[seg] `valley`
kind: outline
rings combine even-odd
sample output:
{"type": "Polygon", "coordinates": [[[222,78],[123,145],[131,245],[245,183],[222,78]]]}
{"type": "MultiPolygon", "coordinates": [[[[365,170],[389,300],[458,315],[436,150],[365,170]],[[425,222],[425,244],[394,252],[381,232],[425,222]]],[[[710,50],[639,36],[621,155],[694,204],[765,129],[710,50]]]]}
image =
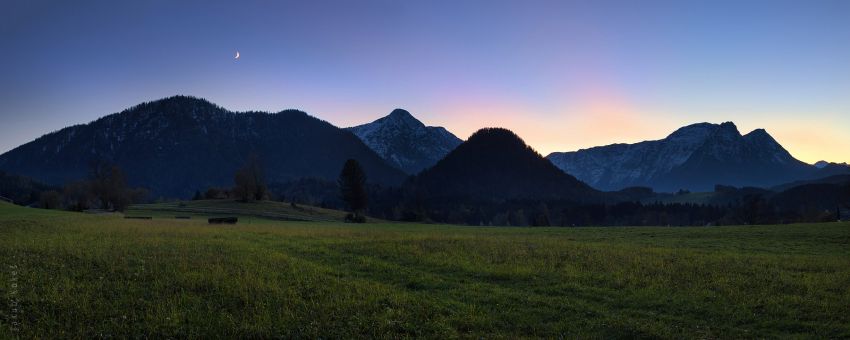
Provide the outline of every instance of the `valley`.
{"type": "Polygon", "coordinates": [[[850,0],[751,1],[386,1],[214,1],[3,1],[0,12],[0,221],[0,339],[850,339],[850,47],[850,0]]]}

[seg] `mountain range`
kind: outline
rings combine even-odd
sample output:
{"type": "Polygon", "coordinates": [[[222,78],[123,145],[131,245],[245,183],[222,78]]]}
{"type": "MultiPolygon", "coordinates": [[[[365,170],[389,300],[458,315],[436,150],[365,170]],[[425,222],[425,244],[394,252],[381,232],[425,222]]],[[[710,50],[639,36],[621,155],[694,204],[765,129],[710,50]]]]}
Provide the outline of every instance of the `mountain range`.
{"type": "Polygon", "coordinates": [[[674,191],[682,189],[693,191],[710,191],[718,184],[740,186],[768,187],[802,179],[809,179],[850,172],[850,167],[834,164],[810,165],[796,159],[762,128],[743,135],[732,122],[719,124],[699,123],[680,128],[664,139],[630,144],[615,144],[568,152],[555,152],[546,157],[564,171],[600,190],[616,190],[633,186],[646,186],[658,191],[674,191]]]}
{"type": "Polygon", "coordinates": [[[395,109],[389,115],[367,124],[346,128],[356,135],[368,146],[385,160],[408,174],[415,174],[435,164],[456,147],[462,143],[460,139],[442,127],[434,127],[426,126],[407,111],[402,109],[395,109]]]}
{"type": "Polygon", "coordinates": [[[304,193],[304,183],[312,183],[307,187],[321,187],[324,194],[331,192],[342,165],[349,158],[357,159],[365,170],[370,183],[398,187],[406,180],[420,189],[427,188],[429,197],[469,197],[479,200],[499,201],[537,198],[579,200],[598,196],[598,190],[620,192],[609,196],[646,196],[645,190],[620,190],[635,187],[648,187],[658,191],[711,191],[717,185],[769,187],[785,183],[850,173],[847,164],[821,163],[810,165],[796,159],[763,129],[741,135],[733,123],[714,124],[702,123],[680,128],[664,139],[633,144],[616,144],[569,152],[552,153],[544,159],[510,131],[502,129],[482,129],[465,142],[441,127],[428,127],[402,108],[370,123],[343,129],[297,110],[286,110],[275,113],[255,112],[231,112],[203,99],[184,96],[175,96],[141,104],[86,124],[72,126],[45,135],[0,155],[0,169],[8,174],[20,175],[55,187],[88,176],[91,164],[104,161],[122,167],[130,185],[148,188],[155,197],[188,198],[198,189],[232,186],[234,172],[252,156],[259,158],[269,184],[281,184],[292,195],[311,196],[313,192],[304,193]]]}
{"type": "Polygon", "coordinates": [[[387,163],[351,133],[297,110],[287,110],[276,113],[252,112],[231,112],[202,99],[181,95],[160,100],[144,103],[86,124],[68,127],[48,134],[0,155],[0,168],[8,173],[26,176],[48,184],[61,185],[87,176],[92,162],[103,161],[118,165],[124,170],[129,185],[146,187],[157,197],[190,197],[196,191],[215,186],[232,187],[234,173],[252,154],[260,158],[268,183],[283,182],[312,176],[335,181],[346,159],[357,159],[368,174],[370,182],[387,185],[399,185],[407,175],[387,163]]]}

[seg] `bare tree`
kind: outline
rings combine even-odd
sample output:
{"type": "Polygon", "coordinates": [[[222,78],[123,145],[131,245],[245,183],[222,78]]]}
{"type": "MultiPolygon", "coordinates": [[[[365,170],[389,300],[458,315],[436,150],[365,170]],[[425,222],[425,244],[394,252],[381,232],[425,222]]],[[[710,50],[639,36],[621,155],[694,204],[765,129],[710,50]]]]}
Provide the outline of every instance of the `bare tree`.
{"type": "Polygon", "coordinates": [[[97,161],[92,163],[90,187],[92,195],[100,204],[101,208],[111,210],[122,211],[132,203],[142,201],[148,196],[147,190],[139,188],[135,189],[128,188],[123,171],[117,166],[104,162],[97,161]]]}
{"type": "Polygon", "coordinates": [[[56,209],[60,207],[61,201],[61,196],[58,191],[53,190],[49,190],[40,193],[39,202],[39,207],[46,209],[56,209]]]}
{"type": "Polygon", "coordinates": [[[74,211],[82,211],[90,208],[93,198],[91,187],[91,183],[88,181],[75,181],[66,185],[63,190],[63,197],[67,208],[74,211]]]}
{"type": "Polygon", "coordinates": [[[235,185],[234,190],[234,194],[241,200],[246,202],[254,200],[261,200],[265,199],[267,188],[261,165],[257,155],[250,156],[245,165],[236,172],[234,178],[235,185]]]}

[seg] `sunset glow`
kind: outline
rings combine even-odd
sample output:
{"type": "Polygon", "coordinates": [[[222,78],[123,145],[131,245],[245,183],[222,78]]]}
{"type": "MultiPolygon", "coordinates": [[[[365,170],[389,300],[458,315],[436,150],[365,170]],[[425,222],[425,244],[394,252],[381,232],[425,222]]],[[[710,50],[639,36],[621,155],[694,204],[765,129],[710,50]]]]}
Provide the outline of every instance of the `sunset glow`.
{"type": "Polygon", "coordinates": [[[850,338],[850,44],[850,0],[118,0],[3,0],[0,10],[0,250],[4,270],[0,271],[0,338],[341,338],[345,339],[562,338],[821,338],[850,338]]]}
{"type": "Polygon", "coordinates": [[[155,19],[141,14],[162,4],[148,2],[129,4],[61,4],[18,3],[1,15],[5,49],[0,64],[5,81],[0,84],[0,152],[7,151],[38,136],[69,125],[83,123],[142,102],[180,94],[202,97],[230,109],[276,111],[295,107],[341,127],[376,120],[398,107],[407,109],[428,125],[441,125],[463,138],[484,126],[511,128],[542,154],[609,144],[662,138],[679,127],[697,122],[735,122],[743,134],[757,128],[765,128],[800,160],[850,162],[850,34],[850,3],[843,1],[746,3],[730,2],[691,3],[660,1],[607,4],[541,1],[520,8],[516,2],[442,2],[425,4],[380,1],[367,3],[282,3],[258,12],[251,5],[223,4],[202,7],[183,2],[155,19]],[[165,28],[176,21],[186,28],[177,34],[165,28]],[[247,56],[234,61],[235,46],[247,56]],[[152,42],[126,45],[127,40],[152,42]]]}

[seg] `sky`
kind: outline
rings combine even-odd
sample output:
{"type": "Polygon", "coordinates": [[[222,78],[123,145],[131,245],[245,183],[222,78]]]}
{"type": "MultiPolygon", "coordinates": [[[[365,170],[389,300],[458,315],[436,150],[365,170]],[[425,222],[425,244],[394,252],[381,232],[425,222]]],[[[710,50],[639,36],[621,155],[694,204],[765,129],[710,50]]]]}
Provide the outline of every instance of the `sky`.
{"type": "Polygon", "coordinates": [[[343,128],[372,121],[399,107],[406,109],[428,125],[443,126],[463,139],[481,127],[508,127],[543,155],[614,143],[661,139],[680,126],[701,122],[735,122],[742,134],[763,127],[799,160],[850,162],[850,1],[765,0],[705,1],[464,0],[392,1],[85,1],[0,0],[0,153],[50,132],[89,121],[143,102],[179,94],[197,96],[234,111],[299,109],[343,128]]]}

